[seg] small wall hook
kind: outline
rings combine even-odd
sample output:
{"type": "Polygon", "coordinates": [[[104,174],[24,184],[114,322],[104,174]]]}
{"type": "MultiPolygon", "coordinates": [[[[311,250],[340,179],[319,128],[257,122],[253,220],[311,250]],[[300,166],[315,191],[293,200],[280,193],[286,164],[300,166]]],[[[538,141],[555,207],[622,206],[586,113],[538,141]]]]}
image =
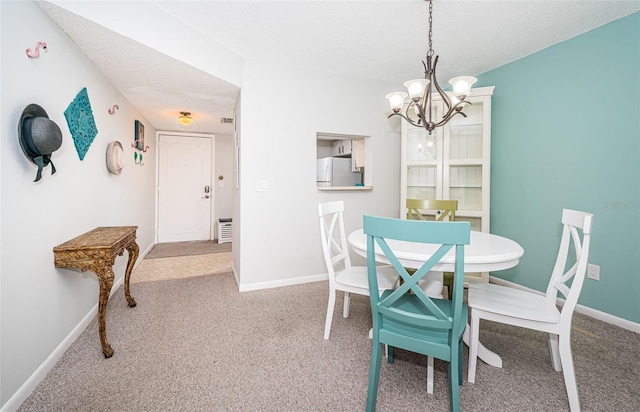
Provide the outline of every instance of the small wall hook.
{"type": "Polygon", "coordinates": [[[115,111],[119,109],[119,107],[116,103],[112,108],[108,109],[108,113],[111,115],[115,114],[115,111]]]}
{"type": "Polygon", "coordinates": [[[143,160],[143,155],[136,152],[134,152],[134,160],[135,164],[142,166],[144,165],[143,160]]]}
{"type": "Polygon", "coordinates": [[[148,145],[143,148],[145,149],[140,149],[135,141],[134,143],[132,143],[131,147],[135,149],[139,150],[143,153],[146,153],[148,151],[149,147],[148,145]]]}
{"type": "Polygon", "coordinates": [[[39,41],[36,45],[34,53],[30,50],[32,49],[27,48],[26,51],[27,56],[31,58],[35,58],[39,56],[40,50],[40,46],[42,46],[43,50],[47,48],[47,43],[43,41],[39,41]]]}

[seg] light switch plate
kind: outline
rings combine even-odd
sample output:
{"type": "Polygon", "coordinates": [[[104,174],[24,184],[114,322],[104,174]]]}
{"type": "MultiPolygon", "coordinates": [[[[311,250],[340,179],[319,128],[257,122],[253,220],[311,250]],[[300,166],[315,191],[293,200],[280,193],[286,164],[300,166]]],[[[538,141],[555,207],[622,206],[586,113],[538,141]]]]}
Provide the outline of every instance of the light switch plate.
{"type": "Polygon", "coordinates": [[[256,189],[256,191],[268,191],[268,180],[257,180],[256,189]]]}

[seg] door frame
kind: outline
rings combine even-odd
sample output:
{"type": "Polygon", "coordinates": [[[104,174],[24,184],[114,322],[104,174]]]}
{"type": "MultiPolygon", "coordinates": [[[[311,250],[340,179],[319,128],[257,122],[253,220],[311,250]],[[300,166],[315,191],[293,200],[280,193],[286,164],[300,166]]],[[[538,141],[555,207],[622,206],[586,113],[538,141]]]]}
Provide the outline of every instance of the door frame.
{"type": "Polygon", "coordinates": [[[161,135],[182,136],[200,138],[207,138],[211,140],[211,178],[212,186],[211,190],[212,198],[210,204],[210,217],[209,240],[215,240],[215,228],[216,222],[214,221],[215,213],[215,203],[216,199],[213,185],[215,173],[215,134],[182,132],[162,130],[163,131],[156,131],[156,146],[157,150],[155,152],[155,191],[154,195],[155,199],[155,215],[154,240],[154,244],[158,244],[159,223],[159,179],[160,175],[159,142],[161,135]]]}

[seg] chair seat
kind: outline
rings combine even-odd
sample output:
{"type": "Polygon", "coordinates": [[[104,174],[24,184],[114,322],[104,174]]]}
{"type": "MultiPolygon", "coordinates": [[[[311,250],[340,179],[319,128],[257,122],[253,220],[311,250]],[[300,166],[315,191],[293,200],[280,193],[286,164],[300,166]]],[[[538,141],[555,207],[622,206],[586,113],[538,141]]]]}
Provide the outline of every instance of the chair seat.
{"type": "Polygon", "coordinates": [[[469,307],[486,311],[501,315],[533,321],[558,324],[560,320],[560,312],[557,307],[548,300],[545,296],[509,287],[493,284],[470,284],[468,292],[468,303],[469,307]]]}
{"type": "MultiPolygon", "coordinates": [[[[366,266],[353,266],[336,274],[336,282],[343,285],[366,290],[362,294],[367,294],[369,287],[367,268],[366,266]]],[[[378,269],[378,282],[379,290],[393,289],[396,285],[398,281],[398,274],[392,266],[380,266],[378,269]]]]}
{"type": "MultiPolygon", "coordinates": [[[[400,332],[405,336],[409,336],[417,339],[426,340],[447,345],[449,337],[449,329],[444,329],[440,331],[430,328],[420,328],[415,324],[407,325],[383,315],[383,327],[381,333],[385,331],[393,333],[400,332]]],[[[420,315],[429,315],[431,314],[425,306],[415,294],[407,293],[394,303],[393,307],[409,313],[420,315]]],[[[441,299],[433,298],[432,302],[446,315],[453,318],[453,301],[441,299]]],[[[461,319],[458,330],[453,331],[454,337],[459,339],[462,335],[466,327],[468,315],[468,305],[463,302],[462,307],[461,319]]],[[[383,300],[395,291],[392,290],[385,290],[382,294],[380,299],[383,300]]],[[[418,349],[416,352],[421,353],[418,349]]]]}

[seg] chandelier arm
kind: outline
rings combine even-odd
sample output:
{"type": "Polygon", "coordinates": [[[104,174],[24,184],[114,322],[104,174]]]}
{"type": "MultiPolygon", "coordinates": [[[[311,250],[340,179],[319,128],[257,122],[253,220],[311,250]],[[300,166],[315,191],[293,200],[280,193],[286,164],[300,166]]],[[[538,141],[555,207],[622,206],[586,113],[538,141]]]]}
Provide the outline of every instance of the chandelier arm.
{"type": "Polygon", "coordinates": [[[437,123],[435,123],[434,127],[438,127],[442,126],[448,122],[455,116],[459,114],[466,118],[467,116],[466,114],[460,111],[454,111],[445,117],[444,117],[437,123]]]}
{"type": "MultiPolygon", "coordinates": [[[[432,105],[431,84],[435,79],[434,75],[435,75],[434,69],[435,65],[432,66],[432,62],[433,50],[430,48],[426,56],[426,64],[424,60],[422,62],[425,69],[425,79],[429,80],[430,85],[427,85],[422,101],[423,114],[423,118],[426,125],[432,123],[432,111],[431,109],[432,105]],[[424,115],[425,109],[428,109],[428,120],[424,115]]],[[[436,60],[437,62],[437,55],[436,60]]]]}
{"type": "Polygon", "coordinates": [[[405,118],[411,119],[410,113],[410,109],[415,106],[418,110],[417,117],[418,115],[418,119],[417,121],[413,120],[411,124],[417,124],[418,126],[422,126],[422,124],[426,123],[424,105],[422,105],[417,102],[413,102],[406,106],[407,107],[405,111],[405,118]]]}
{"type": "MultiPolygon", "coordinates": [[[[464,105],[473,105],[472,103],[466,100],[461,100],[463,101],[460,101],[456,104],[452,108],[458,112],[462,112],[461,111],[464,107],[464,105]]],[[[466,113],[465,116],[466,118],[466,113]]]]}
{"type": "Polygon", "coordinates": [[[436,89],[442,98],[446,106],[446,110],[447,114],[451,109],[452,111],[452,104],[450,99],[448,96],[440,86],[437,80],[436,73],[436,69],[439,57],[440,56],[436,56],[434,62],[432,72],[433,83],[436,89]]]}
{"type": "Polygon", "coordinates": [[[465,100],[462,101],[459,101],[458,103],[451,107],[449,111],[447,111],[443,117],[443,121],[439,122],[438,126],[436,127],[443,125],[451,119],[454,115],[459,114],[466,118],[467,116],[462,110],[465,104],[473,105],[469,102],[465,100]]]}
{"type": "Polygon", "coordinates": [[[432,116],[433,116],[431,108],[432,108],[432,94],[430,86],[429,86],[425,92],[424,99],[424,103],[422,107],[423,119],[425,120],[425,124],[430,123],[432,123],[432,116]]]}
{"type": "Polygon", "coordinates": [[[412,125],[416,127],[424,127],[422,124],[418,123],[417,123],[410,118],[406,116],[399,112],[393,112],[395,113],[391,113],[387,118],[391,118],[392,116],[396,116],[396,115],[401,117],[411,124],[412,125]]]}

